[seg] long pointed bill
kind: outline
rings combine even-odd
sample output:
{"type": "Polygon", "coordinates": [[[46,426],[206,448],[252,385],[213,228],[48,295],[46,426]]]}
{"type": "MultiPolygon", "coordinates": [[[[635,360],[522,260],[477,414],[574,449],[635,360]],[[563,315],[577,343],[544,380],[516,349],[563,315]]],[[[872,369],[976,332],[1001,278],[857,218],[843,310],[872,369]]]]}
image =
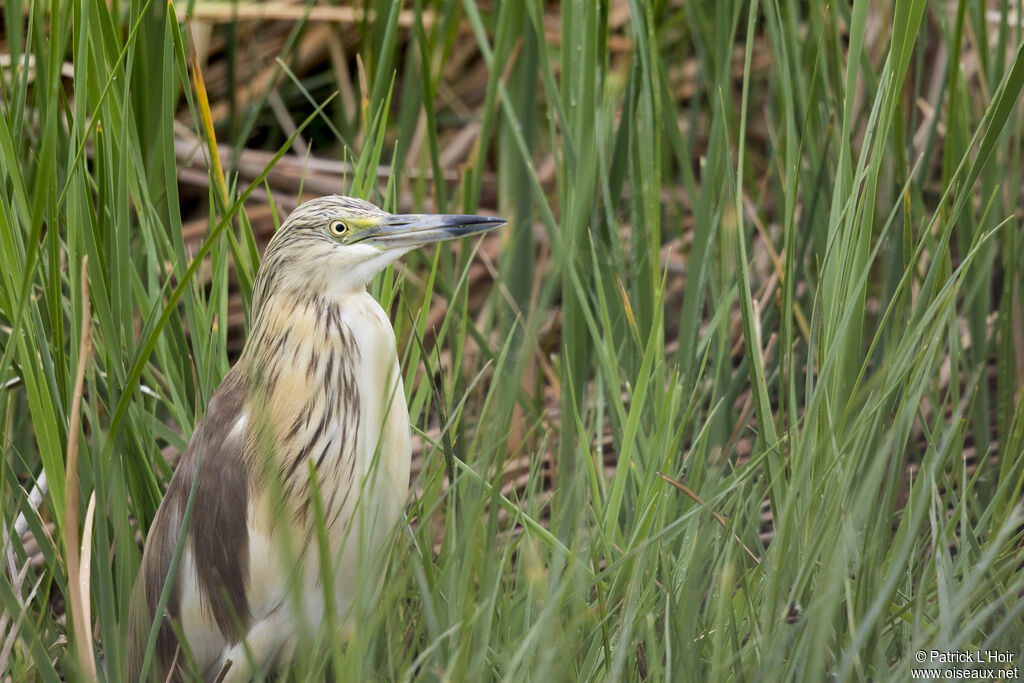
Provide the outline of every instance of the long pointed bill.
{"type": "Polygon", "coordinates": [[[382,249],[408,249],[432,243],[456,239],[489,231],[505,224],[505,219],[495,217],[474,215],[396,215],[385,218],[380,225],[366,228],[354,242],[364,242],[382,249]]]}

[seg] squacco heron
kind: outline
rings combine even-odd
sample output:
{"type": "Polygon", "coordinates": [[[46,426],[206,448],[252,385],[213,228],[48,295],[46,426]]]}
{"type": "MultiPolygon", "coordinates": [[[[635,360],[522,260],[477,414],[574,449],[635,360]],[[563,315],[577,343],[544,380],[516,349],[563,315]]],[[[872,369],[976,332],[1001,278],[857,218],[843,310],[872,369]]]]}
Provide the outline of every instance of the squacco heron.
{"type": "Polygon", "coordinates": [[[360,199],[332,195],[301,204],[286,220],[267,247],[254,284],[251,329],[239,359],[219,384],[175,471],[147,537],[129,617],[128,675],[138,681],[152,625],[159,620],[148,678],[180,680],[198,674],[209,679],[246,680],[257,670],[287,662],[303,634],[315,634],[321,622],[330,616],[343,625],[350,619],[359,577],[369,574],[379,587],[388,551],[382,547],[400,516],[408,491],[411,449],[409,419],[393,332],[387,314],[365,288],[374,275],[415,247],[480,233],[503,225],[504,219],[469,215],[391,215],[360,199]],[[324,524],[334,576],[322,577],[316,523],[324,524]],[[180,533],[186,534],[174,577],[168,578],[180,533]],[[171,587],[164,611],[155,615],[166,582],[171,587]],[[182,524],[194,482],[192,519],[182,524]]]}

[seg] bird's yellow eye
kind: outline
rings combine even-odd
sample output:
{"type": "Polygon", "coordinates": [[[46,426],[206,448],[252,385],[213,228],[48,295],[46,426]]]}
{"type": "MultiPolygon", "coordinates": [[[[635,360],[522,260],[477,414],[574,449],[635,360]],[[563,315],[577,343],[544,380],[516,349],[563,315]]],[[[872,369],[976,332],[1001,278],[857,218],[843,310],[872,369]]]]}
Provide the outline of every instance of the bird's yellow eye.
{"type": "Polygon", "coordinates": [[[349,231],[349,226],[340,220],[332,220],[329,225],[329,230],[332,235],[338,237],[345,236],[349,231]]]}

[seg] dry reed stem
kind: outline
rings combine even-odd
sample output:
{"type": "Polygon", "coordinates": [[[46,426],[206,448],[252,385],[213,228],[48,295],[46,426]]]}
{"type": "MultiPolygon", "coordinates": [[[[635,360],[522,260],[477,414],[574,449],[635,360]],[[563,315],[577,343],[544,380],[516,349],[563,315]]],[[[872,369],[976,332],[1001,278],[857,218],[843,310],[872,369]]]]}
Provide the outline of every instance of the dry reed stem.
{"type": "MultiPolygon", "coordinates": [[[[659,471],[657,474],[660,478],[669,483],[682,492],[698,504],[709,509],[709,510],[716,520],[724,529],[728,530],[728,526],[727,519],[715,510],[711,509],[707,505],[697,494],[680,482],[670,477],[659,471]]],[[[755,563],[759,565],[761,561],[737,535],[733,532],[732,536],[743,548],[747,554],[755,563]]]]}
{"type": "MultiPolygon", "coordinates": [[[[84,586],[78,539],[78,484],[78,440],[81,418],[81,400],[83,392],[85,368],[91,353],[91,316],[87,267],[88,255],[82,258],[81,274],[82,308],[82,329],[70,416],[66,460],[66,496],[64,516],[64,526],[67,557],[68,597],[78,660],[82,676],[87,680],[96,680],[96,672],[91,634],[88,583],[88,576],[86,572],[84,586]]],[[[87,534],[91,542],[91,531],[87,534]]]]}

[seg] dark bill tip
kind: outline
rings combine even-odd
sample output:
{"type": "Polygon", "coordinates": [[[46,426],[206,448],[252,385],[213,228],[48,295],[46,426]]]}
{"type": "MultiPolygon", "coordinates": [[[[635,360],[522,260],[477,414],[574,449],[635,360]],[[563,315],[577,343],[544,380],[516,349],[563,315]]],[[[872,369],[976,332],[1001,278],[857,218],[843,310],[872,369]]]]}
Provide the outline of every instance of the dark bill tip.
{"type": "Polygon", "coordinates": [[[453,239],[488,231],[504,225],[507,221],[503,218],[475,215],[445,215],[439,217],[445,220],[444,231],[453,239]]]}
{"type": "Polygon", "coordinates": [[[486,232],[506,224],[506,220],[499,217],[476,215],[424,215],[394,215],[382,225],[371,230],[362,240],[384,249],[403,248],[413,248],[426,244],[457,239],[486,232]]]}

